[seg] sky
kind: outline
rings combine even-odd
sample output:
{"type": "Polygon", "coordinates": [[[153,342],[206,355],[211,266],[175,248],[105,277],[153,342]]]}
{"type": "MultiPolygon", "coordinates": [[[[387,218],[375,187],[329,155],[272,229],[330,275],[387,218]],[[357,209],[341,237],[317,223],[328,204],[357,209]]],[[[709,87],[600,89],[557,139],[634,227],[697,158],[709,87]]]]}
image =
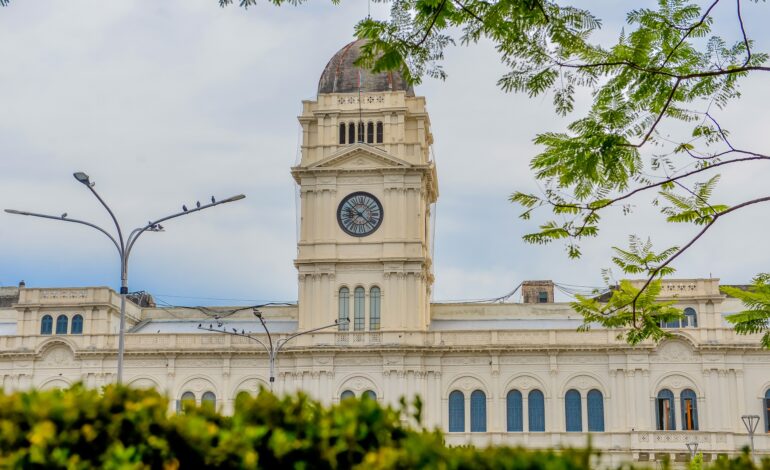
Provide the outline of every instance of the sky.
{"type": "MultiPolygon", "coordinates": [[[[0,10],[0,195],[0,207],[71,216],[109,226],[109,217],[87,189],[71,178],[74,171],[86,171],[127,230],[201,201],[244,193],[247,199],[170,221],[164,233],[143,234],[130,258],[129,290],[146,290],[168,305],[236,304],[296,300],[296,189],[288,169],[297,161],[301,100],[314,99],[319,76],[332,55],[353,38],[353,25],[366,14],[366,2],[349,0],[336,7],[327,1],[278,8],[263,2],[249,9],[219,8],[217,0],[167,0],[155,2],[15,1],[0,10]]],[[[697,229],[664,223],[646,196],[635,200],[633,217],[615,211],[607,215],[599,238],[583,244],[584,257],[568,260],[562,243],[533,247],[520,239],[548,217],[545,212],[525,222],[507,198],[515,190],[538,191],[528,162],[539,150],[531,141],[538,132],[562,130],[569,121],[552,113],[549,95],[535,98],[502,92],[495,84],[504,71],[491,44],[486,43],[450,48],[443,64],[449,75],[446,81],[427,79],[415,89],[428,100],[440,186],[435,233],[435,300],[485,299],[504,295],[526,279],[551,279],[569,285],[602,286],[601,269],[610,266],[611,246],[625,246],[628,234],[650,235],[658,248],[685,243],[697,229]]],[[[13,286],[23,279],[28,287],[119,286],[118,255],[104,235],[81,226],[0,213],[0,286],[13,286]]],[[[720,277],[723,283],[744,283],[770,266],[770,205],[753,207],[725,218],[676,263],[678,277],[720,277]]],[[[761,76],[744,81],[743,97],[718,115],[737,147],[768,153],[770,87],[761,76]]],[[[714,199],[732,205],[769,190],[770,164],[756,162],[742,171],[726,172],[714,199]]],[[[745,3],[744,20],[758,50],[770,50],[767,4],[745,3]]],[[[623,26],[624,10],[611,1],[591,2],[595,12],[606,21],[599,37],[614,38],[623,26]]],[[[734,14],[727,8],[718,27],[734,32],[734,14]]],[[[386,18],[386,5],[372,4],[373,17],[386,18]]]]}

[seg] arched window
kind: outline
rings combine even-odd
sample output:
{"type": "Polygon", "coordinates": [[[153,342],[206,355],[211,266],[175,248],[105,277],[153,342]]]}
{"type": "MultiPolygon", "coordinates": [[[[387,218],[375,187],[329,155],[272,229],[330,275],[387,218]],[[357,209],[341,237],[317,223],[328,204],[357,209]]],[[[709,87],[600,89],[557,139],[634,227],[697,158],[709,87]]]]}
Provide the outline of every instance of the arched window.
{"type": "Polygon", "coordinates": [[[354,291],[354,331],[363,331],[365,328],[365,292],[364,288],[359,286],[354,291]]]}
{"type": "Polygon", "coordinates": [[[600,390],[593,389],[588,392],[587,397],[588,430],[590,432],[605,432],[604,421],[603,395],[600,390]]]}
{"type": "Polygon", "coordinates": [[[359,121],[358,126],[358,137],[357,142],[359,143],[363,143],[364,141],[364,123],[361,121],[359,121]]]}
{"type": "Polygon", "coordinates": [[[83,319],[82,315],[78,314],[77,314],[73,317],[71,325],[71,334],[82,334],[83,328],[83,319]]]}
{"type": "Polygon", "coordinates": [[[675,430],[674,394],[669,389],[663,389],[658,393],[656,401],[656,421],[658,430],[675,430]]]}
{"type": "Polygon", "coordinates": [[[377,398],[376,394],[374,391],[370,390],[366,390],[363,394],[362,397],[374,400],[378,399],[377,398]]]}
{"type": "Polygon", "coordinates": [[[682,430],[698,430],[697,396],[693,390],[689,389],[684,389],[680,395],[682,419],[682,430]]]}
{"type": "Polygon", "coordinates": [[[339,144],[345,144],[346,131],[346,127],[345,123],[340,123],[339,126],[339,144]]]}
{"type": "Polygon", "coordinates": [[[380,329],[381,296],[379,287],[372,287],[370,290],[370,331],[376,331],[380,329]]]}
{"type": "Polygon", "coordinates": [[[51,315],[43,315],[41,322],[41,326],[40,335],[48,335],[52,334],[53,326],[53,320],[51,315]]]}
{"type": "Polygon", "coordinates": [[[339,331],[347,331],[349,326],[349,290],[346,286],[339,289],[339,298],[338,321],[339,325],[338,327],[339,331]]]}
{"type": "Polygon", "coordinates": [[[56,334],[67,334],[68,328],[68,317],[65,315],[59,315],[56,320],[56,334]]]}
{"type": "Polygon", "coordinates": [[[216,395],[212,392],[208,391],[203,394],[201,401],[201,404],[204,406],[210,407],[213,409],[217,408],[216,407],[216,395]]]}
{"type": "Polygon", "coordinates": [[[682,321],[682,327],[697,327],[697,315],[696,311],[692,308],[688,308],[684,309],[684,318],[682,321]]]}
{"type": "Polygon", "coordinates": [[[355,396],[355,395],[352,391],[348,390],[346,390],[342,392],[340,396],[340,400],[343,400],[356,397],[355,396]]]}
{"type": "Polygon", "coordinates": [[[465,416],[464,405],[464,395],[461,391],[455,390],[449,394],[449,432],[465,432],[464,420],[465,416]]]}
{"type": "Polygon", "coordinates": [[[577,390],[571,389],[565,394],[565,410],[566,432],[582,432],[582,419],[581,398],[580,394],[577,390]]]}
{"type": "Polygon", "coordinates": [[[182,394],[181,398],[177,402],[177,412],[183,411],[184,405],[186,403],[190,403],[194,405],[196,400],[195,396],[191,391],[187,391],[182,394]]]}
{"type": "Polygon", "coordinates": [[[529,418],[528,420],[529,432],[545,432],[544,394],[539,390],[532,390],[528,395],[528,410],[529,418]]]}
{"type": "Polygon", "coordinates": [[[486,432],[487,427],[486,410],[486,396],[484,392],[480,390],[474,390],[471,395],[470,409],[471,415],[471,432],[486,432]]]}
{"type": "Polygon", "coordinates": [[[368,122],[367,125],[367,140],[366,140],[368,144],[374,143],[374,123],[372,122],[368,122]]]}
{"type": "Polygon", "coordinates": [[[377,122],[376,125],[376,142],[378,143],[382,143],[383,141],[383,123],[381,122],[377,122]]]}
{"type": "Polygon", "coordinates": [[[765,394],[764,403],[765,424],[766,432],[770,432],[770,389],[768,389],[765,394]]]}
{"type": "Polygon", "coordinates": [[[348,138],[347,142],[348,144],[352,144],[356,142],[356,138],[355,134],[356,132],[355,128],[355,124],[351,122],[351,123],[348,124],[348,138]]]}
{"type": "Polygon", "coordinates": [[[507,423],[507,432],[523,432],[523,401],[521,392],[517,390],[512,390],[508,392],[506,399],[507,423]]]}

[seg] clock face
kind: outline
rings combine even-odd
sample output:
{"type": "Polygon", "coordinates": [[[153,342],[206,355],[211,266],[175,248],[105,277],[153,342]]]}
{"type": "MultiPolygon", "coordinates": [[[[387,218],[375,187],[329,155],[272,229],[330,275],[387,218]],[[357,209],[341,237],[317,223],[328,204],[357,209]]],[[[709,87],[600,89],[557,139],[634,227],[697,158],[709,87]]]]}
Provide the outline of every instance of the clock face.
{"type": "Polygon", "coordinates": [[[337,211],[337,217],[340,227],[347,233],[353,236],[361,237],[366,236],[374,232],[381,225],[383,217],[383,209],[378,199],[374,196],[365,192],[356,192],[349,195],[342,200],[337,211]]]}

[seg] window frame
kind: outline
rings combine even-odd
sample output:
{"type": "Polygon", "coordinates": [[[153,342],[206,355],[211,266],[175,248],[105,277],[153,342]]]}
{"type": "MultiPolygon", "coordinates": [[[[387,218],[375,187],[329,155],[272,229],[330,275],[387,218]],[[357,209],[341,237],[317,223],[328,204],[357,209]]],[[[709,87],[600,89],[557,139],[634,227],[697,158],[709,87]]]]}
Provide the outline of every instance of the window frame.
{"type": "Polygon", "coordinates": [[[349,324],[350,290],[347,286],[341,286],[338,291],[338,331],[348,331],[350,326],[349,324]]]}
{"type": "Polygon", "coordinates": [[[84,320],[82,314],[77,314],[72,317],[70,324],[70,334],[78,335],[83,333],[83,326],[84,320]],[[76,327],[77,324],[77,329],[76,327]]]}
{"type": "Polygon", "coordinates": [[[486,394],[483,390],[477,389],[470,394],[470,432],[487,432],[487,419],[486,394]]]}
{"type": "Polygon", "coordinates": [[[546,428],[545,405],[545,397],[543,392],[538,389],[533,389],[528,394],[528,401],[527,405],[528,413],[528,432],[545,432],[546,428]]]}
{"type": "Polygon", "coordinates": [[[523,395],[519,390],[513,389],[506,394],[506,428],[507,432],[523,432],[524,428],[523,417],[523,395]]]}
{"type": "Polygon", "coordinates": [[[699,431],[697,399],[697,395],[691,388],[686,388],[680,394],[680,404],[682,416],[681,427],[682,431],[699,431]]]}
{"type": "Polygon", "coordinates": [[[69,317],[65,314],[61,314],[56,317],[55,328],[55,335],[64,335],[68,334],[69,324],[69,317]]]}
{"type": "Polygon", "coordinates": [[[381,327],[381,289],[377,286],[371,286],[369,293],[370,301],[369,324],[370,331],[379,331],[381,327]]]}
{"type": "Polygon", "coordinates": [[[353,331],[365,331],[366,324],[365,299],[365,289],[361,286],[357,286],[354,290],[354,320],[353,331]]]}
{"type": "Polygon", "coordinates": [[[54,321],[52,315],[46,313],[41,319],[40,335],[52,335],[54,330],[54,321]]]}
{"type": "Polygon", "coordinates": [[[582,398],[580,392],[575,389],[571,389],[566,392],[564,397],[565,415],[565,432],[582,432],[582,398]]]}
{"type": "Polygon", "coordinates": [[[463,392],[459,390],[453,390],[448,397],[448,432],[452,433],[465,432],[465,397],[463,392]]]}
{"type": "Polygon", "coordinates": [[[605,432],[604,402],[603,393],[597,389],[592,389],[586,394],[587,414],[587,422],[588,432],[605,432]]]}
{"type": "Polygon", "coordinates": [[[675,397],[672,391],[668,389],[662,389],[657,393],[655,402],[656,418],[656,430],[663,431],[672,431],[676,430],[676,420],[675,397]],[[662,415],[665,410],[662,408],[665,401],[669,401],[668,419],[664,421],[662,415]]]}

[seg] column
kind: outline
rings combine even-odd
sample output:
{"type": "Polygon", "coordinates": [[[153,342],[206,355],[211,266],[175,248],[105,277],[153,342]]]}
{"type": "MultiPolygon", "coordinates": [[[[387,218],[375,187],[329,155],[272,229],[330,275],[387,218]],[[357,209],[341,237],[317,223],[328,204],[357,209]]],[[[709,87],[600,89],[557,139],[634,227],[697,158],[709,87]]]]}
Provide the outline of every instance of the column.
{"type": "MultiPolygon", "coordinates": [[[[626,390],[626,402],[629,420],[631,428],[637,430],[641,429],[639,421],[637,418],[637,397],[636,388],[634,383],[635,377],[635,370],[625,370],[625,378],[624,383],[626,390]]],[[[645,393],[642,397],[646,404],[648,401],[645,393]]]]}

